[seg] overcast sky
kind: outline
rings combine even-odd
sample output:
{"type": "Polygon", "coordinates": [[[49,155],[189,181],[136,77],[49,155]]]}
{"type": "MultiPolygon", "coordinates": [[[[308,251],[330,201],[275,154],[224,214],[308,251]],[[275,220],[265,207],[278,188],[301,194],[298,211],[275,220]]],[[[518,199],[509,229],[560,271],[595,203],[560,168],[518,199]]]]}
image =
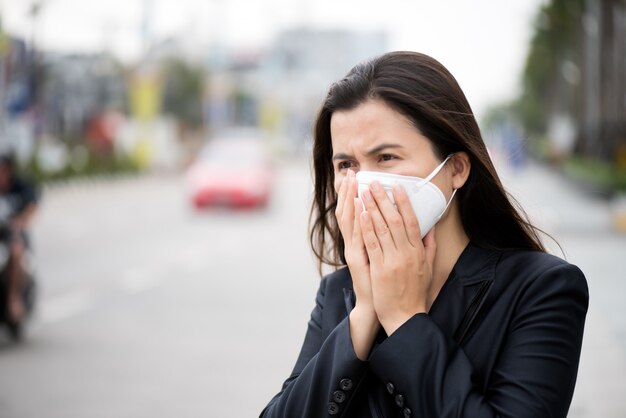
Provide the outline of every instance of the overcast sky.
{"type": "MultiPolygon", "coordinates": [[[[458,80],[475,110],[480,116],[490,103],[506,100],[515,96],[519,88],[519,80],[532,30],[532,21],[544,0],[439,0],[183,0],[42,0],[43,5],[36,27],[36,39],[41,48],[71,52],[109,50],[128,63],[136,59],[141,51],[143,11],[148,10],[148,32],[154,40],[175,36],[204,46],[217,39],[226,44],[243,47],[256,47],[268,42],[279,30],[299,25],[328,28],[342,28],[362,30],[387,30],[390,35],[390,49],[416,50],[431,55],[448,67],[458,80]]],[[[30,38],[33,32],[33,22],[28,12],[34,0],[0,0],[0,11],[4,28],[14,34],[30,38]]]]}

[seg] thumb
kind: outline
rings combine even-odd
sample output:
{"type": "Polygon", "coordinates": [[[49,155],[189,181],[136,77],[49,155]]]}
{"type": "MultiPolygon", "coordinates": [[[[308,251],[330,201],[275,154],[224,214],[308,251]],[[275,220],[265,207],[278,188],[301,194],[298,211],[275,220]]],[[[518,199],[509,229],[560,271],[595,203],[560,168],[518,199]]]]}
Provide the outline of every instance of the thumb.
{"type": "Polygon", "coordinates": [[[424,247],[425,251],[426,259],[429,265],[433,265],[434,260],[437,246],[435,236],[435,230],[436,226],[433,226],[431,230],[427,233],[423,240],[424,247]]]}

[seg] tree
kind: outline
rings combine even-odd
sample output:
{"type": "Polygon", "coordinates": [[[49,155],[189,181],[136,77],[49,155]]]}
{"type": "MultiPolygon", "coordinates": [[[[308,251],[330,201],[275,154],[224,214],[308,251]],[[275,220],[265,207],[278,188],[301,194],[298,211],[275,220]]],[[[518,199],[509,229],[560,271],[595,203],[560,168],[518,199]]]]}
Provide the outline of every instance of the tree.
{"type": "Polygon", "coordinates": [[[204,87],[204,73],[201,68],[195,67],[178,58],[171,58],[165,62],[164,67],[165,87],[163,101],[163,111],[176,117],[183,126],[190,128],[197,128],[201,126],[203,122],[202,102],[204,87]]]}

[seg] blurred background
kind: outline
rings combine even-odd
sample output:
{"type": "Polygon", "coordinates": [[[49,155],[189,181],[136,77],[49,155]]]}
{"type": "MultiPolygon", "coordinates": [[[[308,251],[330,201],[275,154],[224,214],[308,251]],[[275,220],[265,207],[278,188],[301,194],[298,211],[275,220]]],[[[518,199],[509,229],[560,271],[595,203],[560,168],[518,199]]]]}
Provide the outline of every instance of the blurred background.
{"type": "Polygon", "coordinates": [[[554,253],[581,267],[588,279],[591,299],[577,387],[569,417],[626,418],[626,162],[626,3],[622,0],[411,1],[301,0],[110,0],[102,3],[73,0],[0,0],[0,154],[14,156],[16,176],[37,186],[40,194],[29,230],[28,270],[37,285],[34,312],[19,342],[8,331],[0,334],[0,415],[4,418],[54,417],[256,417],[290,373],[305,332],[319,278],[306,234],[312,188],[310,169],[311,124],[329,85],[361,60],[392,50],[416,50],[436,57],[455,75],[473,108],[505,186],[522,202],[532,219],[562,245],[545,240],[554,253]]]}

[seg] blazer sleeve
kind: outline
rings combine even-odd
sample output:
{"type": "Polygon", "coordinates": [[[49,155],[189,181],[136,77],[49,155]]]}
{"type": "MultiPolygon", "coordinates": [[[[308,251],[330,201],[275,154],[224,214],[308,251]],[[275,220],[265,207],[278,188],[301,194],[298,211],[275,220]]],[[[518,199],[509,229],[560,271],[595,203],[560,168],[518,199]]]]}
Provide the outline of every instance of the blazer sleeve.
{"type": "MultiPolygon", "coordinates": [[[[416,314],[371,353],[370,368],[395,396],[402,397],[405,417],[456,417],[479,418],[500,417],[523,418],[557,418],[566,417],[573,393],[577,372],[588,300],[588,291],[585,278],[577,267],[566,263],[550,268],[528,285],[518,298],[511,323],[507,324],[502,318],[491,318],[495,326],[508,327],[506,339],[498,354],[487,388],[484,392],[472,381],[473,367],[463,350],[453,341],[425,314],[416,314]]],[[[485,350],[490,349],[490,341],[484,341],[485,350]]]]}
{"type": "Polygon", "coordinates": [[[284,383],[280,392],[274,397],[260,414],[261,418],[295,417],[311,418],[322,417],[342,417],[348,411],[361,383],[367,372],[367,363],[358,359],[353,348],[350,335],[348,317],[344,318],[330,333],[327,338],[323,339],[323,317],[326,300],[326,290],[328,278],[323,278],[316,297],[316,304],[311,314],[303,345],[291,375],[284,383]]]}

